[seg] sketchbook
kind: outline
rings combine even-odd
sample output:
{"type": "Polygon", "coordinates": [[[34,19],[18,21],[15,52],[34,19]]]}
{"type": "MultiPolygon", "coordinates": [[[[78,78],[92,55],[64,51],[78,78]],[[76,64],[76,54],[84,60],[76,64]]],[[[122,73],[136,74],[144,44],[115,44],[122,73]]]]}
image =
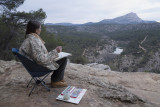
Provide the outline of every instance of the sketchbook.
{"type": "Polygon", "coordinates": [[[87,89],[83,89],[72,86],[69,86],[55,99],[59,100],[72,103],[77,104],[79,104],[80,101],[84,95],[86,93],[87,89]],[[67,91],[68,92],[70,93],[69,98],[70,99],[66,100],[64,99],[64,95],[67,91]]]}
{"type": "Polygon", "coordinates": [[[70,53],[64,52],[60,52],[59,54],[58,52],[58,57],[54,59],[56,60],[54,61],[57,61],[65,57],[68,57],[73,55],[70,53]]]}

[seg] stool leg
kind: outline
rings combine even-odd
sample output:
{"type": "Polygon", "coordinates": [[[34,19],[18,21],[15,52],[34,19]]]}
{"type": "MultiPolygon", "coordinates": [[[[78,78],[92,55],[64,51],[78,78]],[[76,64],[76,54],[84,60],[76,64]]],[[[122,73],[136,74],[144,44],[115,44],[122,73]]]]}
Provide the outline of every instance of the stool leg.
{"type": "Polygon", "coordinates": [[[27,86],[28,87],[31,82],[33,78],[33,76],[27,86]]]}
{"type": "Polygon", "coordinates": [[[35,82],[35,84],[31,90],[29,94],[29,97],[37,84],[35,82]]]}
{"type": "Polygon", "coordinates": [[[43,82],[42,80],[41,84],[49,91],[51,90],[43,83],[43,82]]]}

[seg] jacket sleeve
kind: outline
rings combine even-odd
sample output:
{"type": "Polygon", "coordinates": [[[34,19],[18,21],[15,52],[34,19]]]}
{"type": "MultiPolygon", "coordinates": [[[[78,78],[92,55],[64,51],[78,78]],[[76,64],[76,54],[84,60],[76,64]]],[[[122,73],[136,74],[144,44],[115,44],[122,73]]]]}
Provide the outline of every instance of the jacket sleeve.
{"type": "Polygon", "coordinates": [[[36,38],[35,40],[34,38],[31,42],[30,40],[31,45],[31,49],[32,53],[31,51],[32,54],[31,55],[32,59],[38,63],[42,64],[46,64],[50,62],[54,61],[54,59],[58,57],[58,53],[57,53],[56,49],[53,50],[47,53],[46,54],[45,49],[46,51],[45,46],[41,46],[44,45],[41,41],[36,38]]]}

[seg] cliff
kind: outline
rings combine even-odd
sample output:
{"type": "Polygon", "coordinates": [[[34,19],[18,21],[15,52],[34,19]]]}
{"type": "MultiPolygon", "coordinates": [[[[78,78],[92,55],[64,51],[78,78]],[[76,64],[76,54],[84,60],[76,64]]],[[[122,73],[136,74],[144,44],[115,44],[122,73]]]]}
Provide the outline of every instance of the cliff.
{"type": "MultiPolygon", "coordinates": [[[[154,50],[154,46],[153,48],[149,50],[150,49],[145,49],[145,47],[143,51],[145,52],[143,54],[138,56],[137,54],[137,56],[133,54],[125,55],[121,55],[119,58],[115,59],[115,61],[113,65],[117,67],[120,70],[118,71],[127,72],[152,72],[159,73],[160,71],[160,49],[156,48],[154,50]]],[[[158,46],[160,46],[159,44],[158,46]]]]}
{"type": "Polygon", "coordinates": [[[83,53],[83,54],[87,59],[89,63],[108,63],[114,59],[117,55],[112,53],[114,52],[114,51],[117,46],[117,45],[116,41],[112,40],[107,37],[104,37],[100,39],[99,43],[97,43],[93,48],[93,46],[86,48],[84,52],[83,53]]]}
{"type": "MultiPolygon", "coordinates": [[[[30,79],[31,78],[24,68],[19,62],[13,61],[4,61],[0,60],[0,106],[3,107],[54,107],[93,107],[156,107],[160,106],[160,78],[159,74],[140,72],[128,72],[128,73],[112,71],[104,70],[100,68],[96,67],[92,67],[88,65],[84,65],[78,64],[68,63],[67,66],[64,79],[68,82],[68,85],[72,85],[78,87],[87,89],[86,93],[79,104],[80,105],[76,105],[69,103],[62,102],[55,99],[60,93],[60,92],[66,88],[51,88],[51,92],[47,92],[42,86],[38,86],[33,92],[29,98],[28,95],[29,91],[32,87],[26,88],[26,86],[30,79]]],[[[46,83],[50,83],[50,76],[46,78],[46,83]]]]}

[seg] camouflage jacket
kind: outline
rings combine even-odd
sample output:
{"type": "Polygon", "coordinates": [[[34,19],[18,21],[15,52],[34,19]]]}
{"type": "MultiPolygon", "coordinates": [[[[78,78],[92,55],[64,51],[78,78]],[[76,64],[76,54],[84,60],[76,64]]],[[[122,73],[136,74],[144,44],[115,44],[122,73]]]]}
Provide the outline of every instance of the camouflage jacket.
{"type": "Polygon", "coordinates": [[[51,70],[55,70],[58,69],[59,65],[53,60],[58,57],[58,53],[57,53],[56,49],[52,50],[53,51],[48,52],[42,40],[38,37],[33,34],[28,34],[26,39],[24,40],[19,49],[19,52],[23,55],[30,59],[30,60],[34,60],[35,61],[39,64],[51,70]]]}

